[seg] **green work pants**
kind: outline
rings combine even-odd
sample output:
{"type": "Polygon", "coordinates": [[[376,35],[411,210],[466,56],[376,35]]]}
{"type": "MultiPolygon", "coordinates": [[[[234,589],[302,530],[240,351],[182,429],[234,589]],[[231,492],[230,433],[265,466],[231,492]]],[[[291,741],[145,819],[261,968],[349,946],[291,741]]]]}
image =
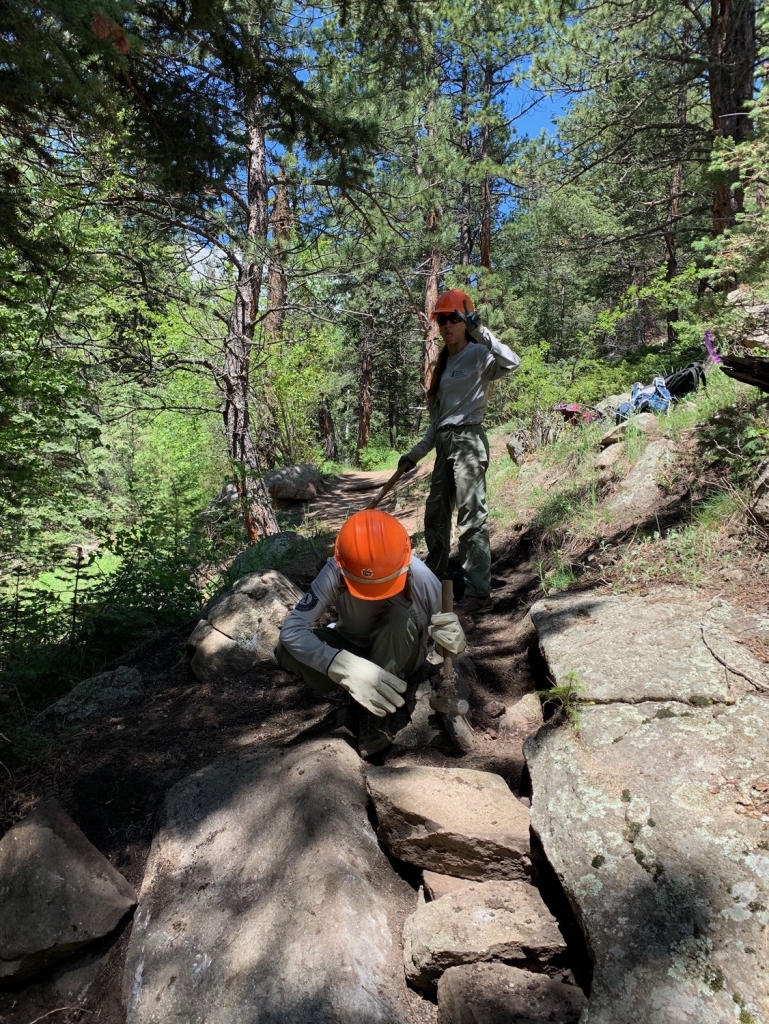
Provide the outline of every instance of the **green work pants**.
{"type": "MultiPolygon", "coordinates": [[[[400,605],[391,605],[371,632],[370,644],[364,644],[347,636],[342,628],[319,627],[312,631],[323,642],[336,649],[343,649],[373,662],[394,675],[407,680],[421,665],[421,647],[418,629],[407,608],[400,605]]],[[[300,677],[308,687],[321,693],[329,693],[338,688],[325,674],[297,660],[280,642],[275,652],[279,666],[300,677]]]]}
{"type": "Polygon", "coordinates": [[[489,462],[488,440],[482,425],[467,425],[438,431],[436,437],[436,456],[425,513],[425,539],[429,553],[424,562],[440,580],[445,577],[451,545],[451,526],[453,510],[457,509],[459,555],[465,575],[466,586],[465,594],[472,598],[489,596],[491,587],[491,557],[487,523],[486,472],[489,462]]]}

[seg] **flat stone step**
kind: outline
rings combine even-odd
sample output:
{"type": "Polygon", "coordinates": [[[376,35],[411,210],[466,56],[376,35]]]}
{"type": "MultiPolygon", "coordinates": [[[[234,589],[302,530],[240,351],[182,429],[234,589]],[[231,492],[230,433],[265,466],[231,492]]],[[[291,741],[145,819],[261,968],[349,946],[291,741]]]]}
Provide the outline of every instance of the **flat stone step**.
{"type": "Polygon", "coordinates": [[[526,877],[530,871],[529,812],[515,797],[499,775],[474,770],[410,766],[396,768],[370,767],[367,774],[368,789],[374,803],[379,823],[378,835],[393,855],[409,863],[441,873],[471,879],[513,879],[526,877]]]}
{"type": "Polygon", "coordinates": [[[472,883],[462,890],[447,894],[433,902],[422,904],[407,921],[404,930],[404,961],[407,979],[420,988],[434,988],[443,972],[453,966],[484,961],[498,961],[543,971],[549,967],[554,970],[565,962],[566,944],[557,923],[535,888],[522,881],[489,881],[472,883]]]}
{"type": "Polygon", "coordinates": [[[442,976],[438,985],[438,1024],[577,1024],[587,1001],[581,989],[541,975],[498,963],[479,963],[451,968],[442,976]]]}

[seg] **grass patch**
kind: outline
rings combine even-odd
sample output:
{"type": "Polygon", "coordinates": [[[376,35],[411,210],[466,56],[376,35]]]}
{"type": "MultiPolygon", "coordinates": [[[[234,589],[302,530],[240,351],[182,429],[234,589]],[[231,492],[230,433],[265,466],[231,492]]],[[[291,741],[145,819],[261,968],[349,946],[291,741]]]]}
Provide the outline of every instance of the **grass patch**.
{"type": "Polygon", "coordinates": [[[576,672],[570,671],[565,674],[563,684],[536,692],[542,702],[543,714],[546,720],[560,714],[564,716],[575,731],[580,732],[582,727],[581,716],[581,709],[585,688],[576,672]]]}

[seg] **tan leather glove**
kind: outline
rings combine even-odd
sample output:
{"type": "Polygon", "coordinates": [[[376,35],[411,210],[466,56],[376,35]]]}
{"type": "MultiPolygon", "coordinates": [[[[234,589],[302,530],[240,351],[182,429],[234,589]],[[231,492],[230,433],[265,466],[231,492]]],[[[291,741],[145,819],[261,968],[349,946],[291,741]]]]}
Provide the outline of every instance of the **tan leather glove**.
{"type": "Polygon", "coordinates": [[[462,653],[466,646],[466,638],[458,617],[454,612],[441,612],[433,615],[431,619],[431,624],[428,631],[433,640],[447,653],[454,655],[462,653]]]}
{"type": "Polygon", "coordinates": [[[383,717],[404,704],[404,698],[399,695],[406,691],[406,682],[367,660],[344,650],[340,650],[329,667],[327,674],[330,679],[349,692],[356,701],[376,716],[383,717]]]}

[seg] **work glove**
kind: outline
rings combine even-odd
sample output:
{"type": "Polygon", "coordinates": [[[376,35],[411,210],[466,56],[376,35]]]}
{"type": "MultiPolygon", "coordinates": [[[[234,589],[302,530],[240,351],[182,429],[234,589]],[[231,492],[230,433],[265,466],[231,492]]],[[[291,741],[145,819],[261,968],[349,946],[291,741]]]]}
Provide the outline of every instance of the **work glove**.
{"type": "Polygon", "coordinates": [[[457,315],[464,321],[466,329],[474,338],[480,334],[480,329],[482,325],[481,315],[476,312],[470,310],[466,300],[463,301],[464,313],[457,311],[457,315]]]}
{"type": "Polygon", "coordinates": [[[406,691],[406,682],[368,660],[357,656],[346,650],[340,650],[332,662],[327,673],[328,677],[348,692],[359,704],[378,717],[383,717],[404,704],[404,698],[400,694],[406,691]]]}
{"type": "Polygon", "coordinates": [[[398,464],[398,469],[403,468],[405,472],[407,472],[414,468],[416,464],[408,455],[404,455],[399,458],[398,464]]]}
{"type": "Polygon", "coordinates": [[[462,653],[466,646],[466,638],[458,617],[454,612],[442,612],[433,614],[428,632],[434,641],[447,653],[454,655],[462,653]]]}

